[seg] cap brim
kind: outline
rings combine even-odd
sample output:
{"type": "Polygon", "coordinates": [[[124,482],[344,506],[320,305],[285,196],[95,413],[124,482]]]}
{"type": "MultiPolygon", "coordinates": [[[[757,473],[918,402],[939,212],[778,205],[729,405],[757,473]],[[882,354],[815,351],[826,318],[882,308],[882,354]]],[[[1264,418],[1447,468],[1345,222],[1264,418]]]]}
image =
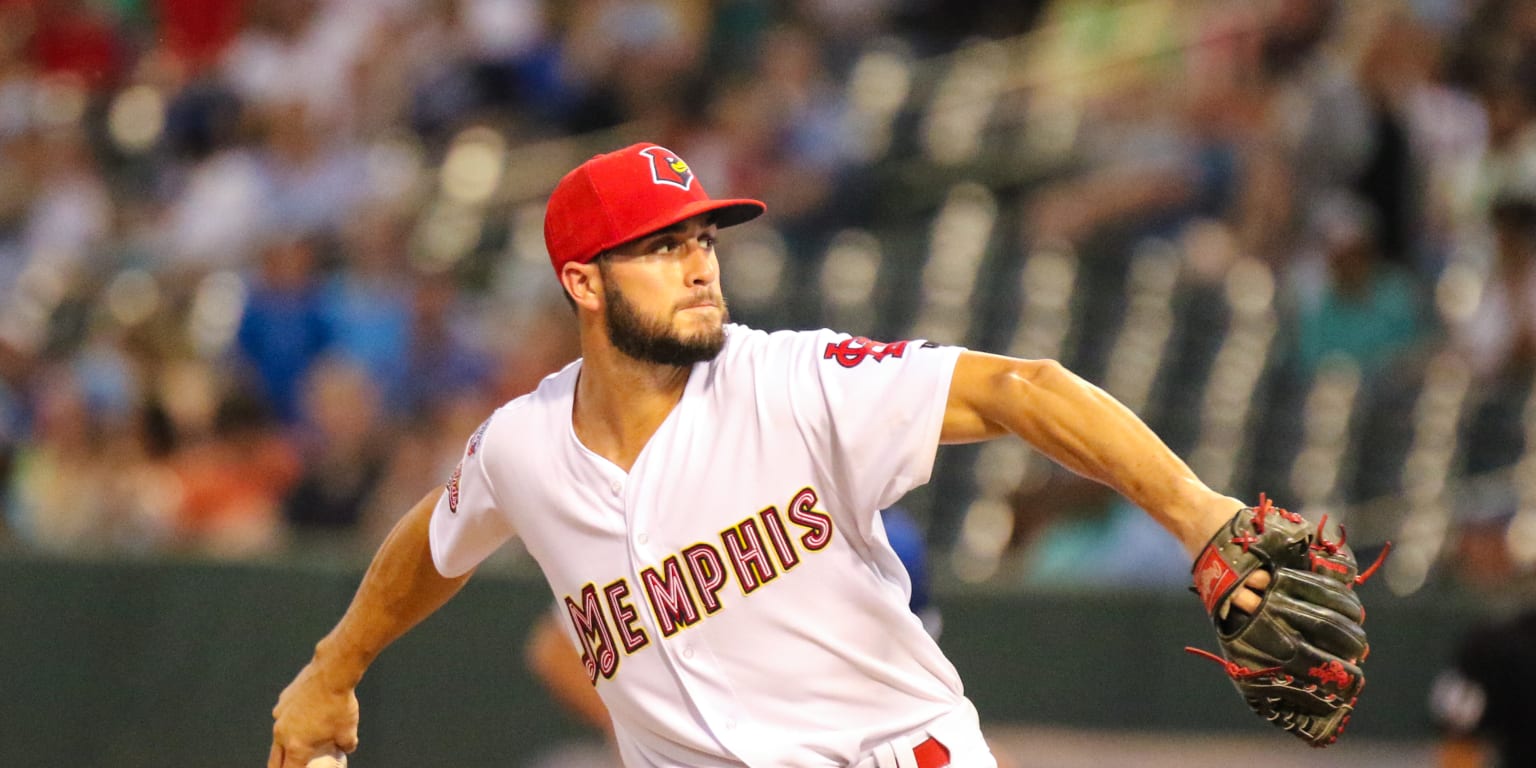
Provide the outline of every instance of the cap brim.
{"type": "Polygon", "coordinates": [[[715,212],[714,222],[718,227],[723,228],[741,224],[756,218],[766,211],[766,205],[759,201],[751,199],[727,199],[729,200],[709,201],[711,205],[706,206],[701,210],[682,218],[686,218],[706,212],[715,212]]]}
{"type": "Polygon", "coordinates": [[[714,213],[712,221],[717,227],[724,228],[741,224],[756,218],[766,212],[766,204],[753,199],[723,199],[719,200],[698,200],[671,211],[638,227],[630,234],[614,242],[605,245],[593,257],[624,244],[635,241],[685,220],[707,213],[714,213]]]}

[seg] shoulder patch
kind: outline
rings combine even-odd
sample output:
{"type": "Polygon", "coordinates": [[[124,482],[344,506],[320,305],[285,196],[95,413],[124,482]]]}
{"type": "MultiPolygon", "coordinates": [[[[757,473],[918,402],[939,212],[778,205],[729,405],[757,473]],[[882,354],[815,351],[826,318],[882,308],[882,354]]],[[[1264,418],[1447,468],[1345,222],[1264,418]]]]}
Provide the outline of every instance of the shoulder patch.
{"type": "Polygon", "coordinates": [[[823,360],[834,359],[844,368],[854,368],[870,358],[878,363],[889,357],[899,358],[903,356],[909,343],[905,340],[891,343],[876,342],[864,337],[852,337],[835,343],[827,343],[823,353],[823,360]]]}
{"type": "Polygon", "coordinates": [[[450,513],[456,513],[459,500],[460,481],[463,465],[462,460],[454,469],[449,480],[446,485],[446,492],[448,496],[448,508],[450,513]]]}
{"type": "MultiPolygon", "coordinates": [[[[462,458],[454,469],[445,487],[448,498],[449,513],[456,513],[460,494],[460,483],[464,462],[462,458]]],[[[473,457],[479,450],[485,433],[493,416],[483,421],[470,436],[466,446],[464,458],[473,457]]]]}
{"type": "Polygon", "coordinates": [[[466,450],[466,456],[472,456],[477,453],[483,437],[488,427],[491,418],[489,417],[479,425],[469,439],[466,450]]]}

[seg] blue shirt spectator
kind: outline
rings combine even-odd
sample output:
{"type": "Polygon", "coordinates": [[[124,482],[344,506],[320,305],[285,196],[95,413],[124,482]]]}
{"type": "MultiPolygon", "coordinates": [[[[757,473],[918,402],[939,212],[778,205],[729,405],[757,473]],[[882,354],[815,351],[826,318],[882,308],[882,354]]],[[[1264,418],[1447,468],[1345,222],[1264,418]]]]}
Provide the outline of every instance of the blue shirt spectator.
{"type": "Polygon", "coordinates": [[[313,243],[296,239],[282,241],[269,246],[263,254],[260,279],[251,289],[235,339],[239,350],[251,367],[273,413],[284,423],[293,423],[298,417],[299,387],[314,362],[331,344],[332,336],[324,296],[317,279],[313,243]]]}

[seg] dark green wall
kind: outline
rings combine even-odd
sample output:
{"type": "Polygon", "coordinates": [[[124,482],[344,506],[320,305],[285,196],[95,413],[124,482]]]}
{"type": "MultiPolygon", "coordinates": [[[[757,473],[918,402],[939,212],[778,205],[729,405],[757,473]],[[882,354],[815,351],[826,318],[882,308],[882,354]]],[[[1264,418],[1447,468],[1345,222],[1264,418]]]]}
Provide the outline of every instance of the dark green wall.
{"type": "MultiPolygon", "coordinates": [[[[347,605],[361,567],[235,566],[200,563],[88,563],[0,558],[0,766],[66,763],[79,766],[260,765],[266,757],[274,697],[347,605]]],[[[943,642],[986,720],[1043,722],[1101,727],[1262,731],[1215,665],[1183,654],[1184,644],[1213,647],[1195,599],[1184,593],[1146,595],[986,594],[940,595],[947,622],[943,642]]],[[[554,741],[580,733],[523,670],[522,644],[526,630],[550,602],[545,586],[525,578],[480,576],[443,610],[386,652],[360,687],[363,745],[355,761],[359,768],[444,765],[511,766],[554,741]]],[[[1374,586],[1367,595],[1374,650],[1366,671],[1371,679],[1350,732],[1383,738],[1424,738],[1430,733],[1422,710],[1430,673],[1445,657],[1471,613],[1435,599],[1398,600],[1374,586]]]]}
{"type": "MultiPolygon", "coordinates": [[[[946,622],[942,645],[957,667],[985,720],[1027,721],[1099,728],[1206,730],[1250,734],[1263,732],[1217,664],[1184,653],[1185,645],[1216,651],[1215,637],[1197,601],[1189,593],[1094,593],[1074,594],[949,595],[944,600],[946,622]]],[[[1349,728],[1350,735],[1419,741],[1433,736],[1426,708],[1429,685],[1440,664],[1449,659],[1462,631],[1476,616],[1462,601],[1424,594],[1411,599],[1397,598],[1375,583],[1362,588],[1372,651],[1365,668],[1368,682],[1349,728]]]]}

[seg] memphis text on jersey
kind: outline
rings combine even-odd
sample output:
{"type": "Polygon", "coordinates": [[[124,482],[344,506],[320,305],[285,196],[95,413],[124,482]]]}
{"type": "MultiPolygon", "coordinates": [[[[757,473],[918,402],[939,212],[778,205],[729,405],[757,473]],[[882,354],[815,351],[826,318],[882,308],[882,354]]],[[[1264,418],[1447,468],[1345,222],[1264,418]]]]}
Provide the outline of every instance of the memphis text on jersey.
{"type": "Polygon", "coordinates": [[[565,596],[563,601],[580,642],[584,667],[591,682],[614,677],[621,655],[630,655],[650,645],[651,636],[638,622],[637,604],[648,603],[655,625],[666,638],[726,608],[720,593],[732,576],[744,598],[802,563],[801,549],[811,553],[824,549],[831,541],[834,533],[832,517],[815,508],[820,498],[812,487],[806,487],[795,494],[783,511],[772,505],[720,532],[718,541],[697,542],[640,571],[638,586],[625,576],[602,587],[589,581],[577,596],[565,596]]]}

